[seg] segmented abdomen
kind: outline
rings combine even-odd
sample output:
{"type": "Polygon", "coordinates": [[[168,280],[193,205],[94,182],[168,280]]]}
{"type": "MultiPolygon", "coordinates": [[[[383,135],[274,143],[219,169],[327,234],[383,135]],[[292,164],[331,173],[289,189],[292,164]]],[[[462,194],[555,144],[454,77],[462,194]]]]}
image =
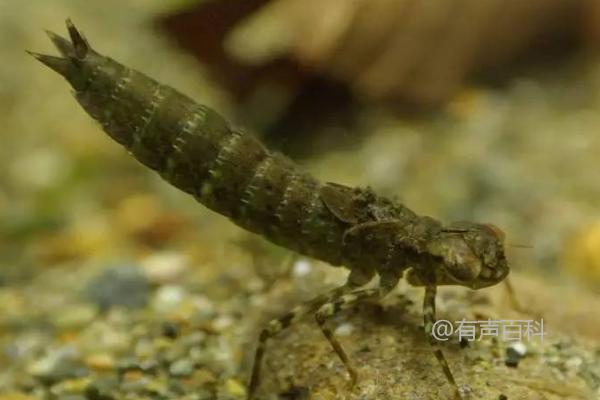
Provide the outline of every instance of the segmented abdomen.
{"type": "Polygon", "coordinates": [[[250,231],[264,235],[273,242],[336,265],[342,263],[342,235],[348,225],[334,216],[320,199],[320,183],[308,174],[302,172],[293,162],[282,155],[268,150],[252,135],[230,128],[226,121],[214,111],[193,101],[170,87],[162,85],[142,73],[129,69],[110,59],[106,59],[105,65],[100,66],[102,73],[89,76],[87,89],[76,93],[76,97],[89,114],[99,121],[107,133],[124,146],[141,162],[160,173],[162,177],[180,189],[191,194],[200,202],[215,211],[227,216],[235,223],[250,231]]]}

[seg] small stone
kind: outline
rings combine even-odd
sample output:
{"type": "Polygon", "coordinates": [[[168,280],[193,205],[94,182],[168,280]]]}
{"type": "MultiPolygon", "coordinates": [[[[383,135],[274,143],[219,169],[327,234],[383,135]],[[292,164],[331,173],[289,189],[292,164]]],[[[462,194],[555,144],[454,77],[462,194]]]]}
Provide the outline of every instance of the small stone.
{"type": "Polygon", "coordinates": [[[33,362],[27,368],[28,373],[38,379],[47,384],[53,384],[65,380],[85,376],[88,372],[82,364],[75,358],[75,354],[69,349],[51,352],[44,357],[33,362]]]}
{"type": "Polygon", "coordinates": [[[197,382],[201,385],[205,385],[209,384],[214,383],[218,380],[215,374],[210,370],[206,368],[202,368],[197,370],[196,370],[193,375],[193,382],[197,382]]]}
{"type": "Polygon", "coordinates": [[[190,348],[188,347],[196,348],[205,342],[207,335],[205,332],[199,331],[197,332],[193,332],[186,335],[181,338],[180,343],[184,346],[190,348]]]}
{"type": "Polygon", "coordinates": [[[157,361],[152,359],[148,359],[140,362],[138,365],[141,370],[142,371],[146,373],[152,373],[156,371],[159,366],[157,361]]]}
{"type": "Polygon", "coordinates": [[[172,376],[179,377],[187,377],[191,375],[194,371],[194,363],[188,358],[178,360],[171,364],[169,368],[169,372],[172,376]]]}
{"type": "Polygon", "coordinates": [[[119,379],[115,376],[103,376],[90,383],[87,387],[85,391],[86,398],[89,400],[112,400],[116,397],[112,393],[118,389],[119,383],[119,379]]]}
{"type": "Polygon", "coordinates": [[[173,322],[167,321],[162,324],[162,332],[163,336],[164,336],[171,339],[176,339],[179,334],[179,326],[173,322]]]}
{"type": "Polygon", "coordinates": [[[120,354],[130,349],[133,333],[129,330],[121,328],[125,323],[112,318],[114,313],[111,311],[106,315],[107,319],[97,319],[85,328],[79,336],[80,340],[84,343],[85,354],[103,353],[120,354]]]}
{"type": "Polygon", "coordinates": [[[208,318],[212,317],[215,313],[216,308],[214,303],[206,297],[197,295],[192,298],[192,302],[194,306],[195,311],[199,317],[204,318],[208,318]]]}
{"type": "Polygon", "coordinates": [[[86,297],[102,309],[107,309],[115,306],[119,306],[129,308],[136,308],[143,307],[147,302],[150,290],[149,282],[141,270],[135,266],[127,265],[122,265],[109,268],[103,271],[98,275],[89,281],[86,286],[85,293],[86,297]]]}
{"type": "Polygon", "coordinates": [[[139,371],[127,371],[123,376],[123,380],[119,389],[126,392],[139,392],[146,391],[146,389],[151,382],[151,378],[143,374],[139,371]]]}
{"type": "Polygon", "coordinates": [[[88,367],[97,371],[101,372],[110,371],[114,369],[115,365],[115,361],[112,355],[104,353],[99,353],[97,354],[92,354],[85,358],[85,362],[88,367]]]}
{"type": "Polygon", "coordinates": [[[211,326],[212,330],[217,333],[222,332],[233,325],[234,321],[232,317],[228,315],[220,315],[212,321],[211,326]]]}
{"type": "Polygon", "coordinates": [[[172,283],[178,280],[182,277],[188,268],[188,262],[186,257],[182,254],[174,252],[161,252],[148,257],[141,262],[141,266],[151,283],[161,284],[172,283]]]}
{"type": "Polygon", "coordinates": [[[140,362],[137,358],[133,357],[125,357],[127,358],[120,359],[117,363],[117,368],[120,373],[123,374],[129,371],[136,370],[142,370],[140,363],[140,362]]]}
{"type": "Polygon", "coordinates": [[[172,311],[182,304],[186,296],[186,290],[180,286],[170,285],[159,287],[152,300],[152,307],[156,312],[164,313],[172,311]]]}
{"type": "Polygon", "coordinates": [[[155,379],[149,381],[148,385],[146,386],[145,390],[152,394],[165,398],[168,392],[168,389],[166,383],[161,380],[155,379]]]}
{"type": "Polygon", "coordinates": [[[246,389],[244,385],[237,380],[232,378],[228,379],[225,383],[225,389],[228,394],[233,396],[236,397],[244,397],[246,394],[246,389]]]}
{"type": "Polygon", "coordinates": [[[55,385],[51,389],[52,393],[59,395],[63,395],[67,394],[74,395],[83,395],[87,388],[90,383],[90,378],[78,378],[76,379],[69,379],[61,382],[55,385]]]}
{"type": "Polygon", "coordinates": [[[527,353],[527,348],[525,344],[521,342],[516,342],[512,344],[508,347],[508,348],[513,351],[521,357],[524,357],[527,353]]]}
{"type": "Polygon", "coordinates": [[[505,364],[510,367],[516,368],[521,360],[527,353],[527,347],[521,342],[516,342],[508,346],[506,350],[506,355],[505,364]]]}
{"type": "Polygon", "coordinates": [[[134,357],[127,357],[118,361],[117,368],[121,374],[125,374],[131,371],[141,371],[147,373],[152,373],[157,369],[158,365],[157,361],[152,359],[139,360],[138,358],[134,357]]]}
{"type": "Polygon", "coordinates": [[[146,338],[142,338],[135,344],[134,349],[135,355],[140,359],[152,357],[154,354],[154,348],[153,343],[150,339],[146,338]]]}
{"type": "Polygon", "coordinates": [[[334,334],[337,336],[348,336],[353,332],[354,328],[353,324],[351,323],[346,322],[339,325],[335,330],[334,334]]]}
{"type": "Polygon", "coordinates": [[[68,306],[62,309],[60,313],[53,317],[53,322],[56,327],[62,330],[73,329],[85,326],[93,320],[97,314],[97,308],[89,304],[78,304],[68,306]]]}
{"type": "Polygon", "coordinates": [[[158,351],[161,355],[161,360],[170,364],[174,363],[179,360],[185,358],[189,358],[189,353],[188,349],[178,345],[178,343],[168,348],[164,348],[158,351]]]}

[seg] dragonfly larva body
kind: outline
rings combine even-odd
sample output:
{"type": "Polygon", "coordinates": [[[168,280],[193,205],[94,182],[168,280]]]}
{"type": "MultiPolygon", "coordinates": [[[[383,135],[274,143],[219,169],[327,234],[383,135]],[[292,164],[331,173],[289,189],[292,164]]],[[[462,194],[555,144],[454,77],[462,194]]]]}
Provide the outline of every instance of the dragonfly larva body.
{"type": "Polygon", "coordinates": [[[76,99],[112,138],[127,148],[134,157],[180,189],[191,194],[201,203],[246,229],[263,235],[275,243],[334,265],[342,265],[350,270],[348,281],[344,286],[305,304],[269,324],[261,333],[249,390],[251,397],[258,384],[264,343],[303,314],[313,312],[320,327],[354,379],[356,374],[346,354],[324,323],[337,311],[366,299],[380,298],[393,289],[405,272],[409,283],[425,287],[424,315],[426,332],[447,378],[454,387],[456,396],[461,396],[448,366],[431,333],[434,317],[436,287],[440,285],[460,285],[476,289],[492,285],[506,278],[508,270],[500,231],[491,225],[463,222],[446,225],[429,217],[419,216],[401,204],[376,194],[368,188],[352,188],[332,183],[322,183],[303,171],[285,156],[269,150],[254,136],[233,128],[213,110],[198,104],[179,92],[94,51],[76,28],[67,20],[70,41],[50,32],[50,37],[63,57],[31,53],[40,61],[66,78],[74,89],[76,99]],[[376,274],[380,277],[379,289],[362,289],[376,274]]]}

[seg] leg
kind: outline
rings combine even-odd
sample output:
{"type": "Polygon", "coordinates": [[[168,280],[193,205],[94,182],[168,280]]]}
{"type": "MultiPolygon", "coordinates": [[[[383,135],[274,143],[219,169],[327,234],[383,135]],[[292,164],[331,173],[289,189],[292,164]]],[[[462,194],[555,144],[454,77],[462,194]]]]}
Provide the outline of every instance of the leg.
{"type": "Polygon", "coordinates": [[[254,394],[260,382],[260,374],[265,347],[267,340],[274,336],[308,313],[315,312],[322,305],[329,302],[334,299],[353,289],[353,285],[347,284],[327,293],[319,296],[295,308],[291,311],[276,319],[270,321],[266,327],[261,331],[256,349],[250,381],[248,388],[248,399],[254,399],[254,394]]]}
{"type": "Polygon", "coordinates": [[[455,398],[459,400],[462,398],[455,380],[451,372],[448,364],[439,346],[439,343],[434,336],[432,331],[435,321],[435,300],[437,289],[436,285],[429,285],[425,287],[425,293],[423,306],[424,324],[424,329],[435,356],[438,362],[441,366],[448,381],[453,387],[455,392],[455,398]]]}
{"type": "Polygon", "coordinates": [[[518,297],[508,277],[505,277],[504,283],[508,296],[511,307],[516,311],[520,313],[529,315],[534,317],[538,319],[542,319],[542,315],[538,312],[529,309],[523,306],[518,299],[518,297]]]}
{"type": "Polygon", "coordinates": [[[342,295],[322,305],[315,314],[316,321],[324,335],[336,353],[343,363],[351,378],[351,385],[354,386],[358,376],[356,371],[352,365],[348,356],[339,342],[335,337],[329,328],[325,326],[326,320],[341,310],[352,307],[359,303],[369,299],[379,299],[385,296],[389,291],[380,288],[359,290],[346,294],[342,295]]]}
{"type": "Polygon", "coordinates": [[[523,308],[520,303],[517,297],[513,287],[509,279],[509,277],[506,277],[504,281],[505,286],[509,299],[510,302],[513,309],[519,312],[523,312],[523,308]]]}

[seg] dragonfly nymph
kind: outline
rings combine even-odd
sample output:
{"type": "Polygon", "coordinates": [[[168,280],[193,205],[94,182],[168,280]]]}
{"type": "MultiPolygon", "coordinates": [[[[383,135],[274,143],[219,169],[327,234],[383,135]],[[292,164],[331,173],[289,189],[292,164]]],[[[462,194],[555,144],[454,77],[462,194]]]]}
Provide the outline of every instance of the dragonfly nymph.
{"type": "Polygon", "coordinates": [[[193,196],[206,207],[225,216],[244,229],[262,235],[272,242],[297,252],[350,270],[347,281],[344,285],[297,307],[292,311],[270,322],[260,333],[248,389],[249,398],[254,398],[259,385],[262,360],[266,342],[302,316],[312,313],[324,335],[344,364],[353,382],[359,376],[350,358],[327,326],[327,320],[340,310],[360,302],[377,300],[387,295],[403,276],[413,285],[423,287],[425,292],[423,305],[424,329],[436,357],[457,399],[462,396],[432,330],[435,319],[436,288],[441,285],[458,285],[474,289],[486,288],[505,279],[509,270],[504,250],[503,233],[493,225],[468,222],[444,224],[430,217],[418,215],[402,204],[377,194],[369,188],[355,188],[333,183],[323,183],[302,170],[292,161],[281,154],[267,149],[255,136],[231,127],[220,115],[171,88],[96,52],[71,22],[66,20],[70,40],[49,32],[50,38],[60,53],[60,57],[33,53],[34,57],[64,77],[72,87],[77,101],[91,117],[98,121],[106,133],[123,146],[140,162],[159,173],[169,183],[193,196]],[[377,274],[380,282],[378,288],[364,288],[377,274]]]}

